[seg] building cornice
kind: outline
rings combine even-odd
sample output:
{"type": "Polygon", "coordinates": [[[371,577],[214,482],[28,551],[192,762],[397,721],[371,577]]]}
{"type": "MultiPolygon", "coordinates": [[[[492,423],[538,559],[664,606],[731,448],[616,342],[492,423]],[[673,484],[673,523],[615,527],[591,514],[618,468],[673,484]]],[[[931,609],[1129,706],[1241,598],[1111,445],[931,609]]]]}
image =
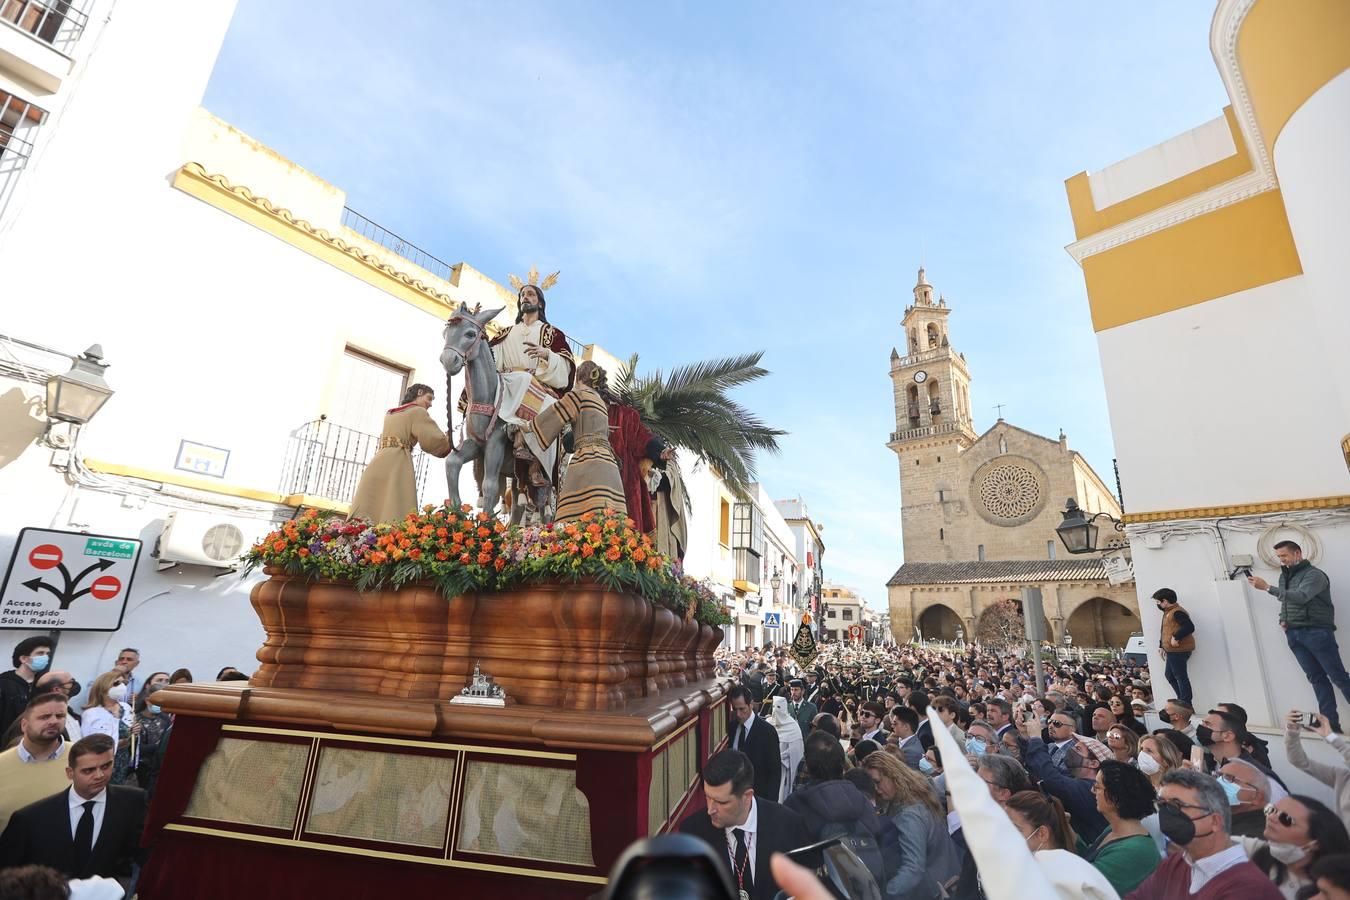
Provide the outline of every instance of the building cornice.
{"type": "Polygon", "coordinates": [[[1247,173],[1071,243],[1065,249],[1080,266],[1084,259],[1200,216],[1243,201],[1278,186],[1269,150],[1259,127],[1254,107],[1240,69],[1237,53],[1238,32],[1256,0],[1220,0],[1212,21],[1210,39],[1211,48],[1220,76],[1231,99],[1235,117],[1252,169],[1247,173]]]}
{"type": "Polygon", "coordinates": [[[232,184],[224,175],[208,173],[200,163],[188,162],[175,173],[172,183],[174,187],[275,236],[325,262],[440,318],[454,309],[455,301],[447,295],[304,219],[297,218],[289,209],[278,207],[266,198],[255,194],[245,186],[232,184]]]}
{"type": "Polygon", "coordinates": [[[1350,507],[1350,496],[1329,496],[1314,498],[1307,498],[1171,510],[1164,510],[1125,514],[1122,519],[1126,525],[1190,519],[1218,518],[1346,507],[1350,507]]]}

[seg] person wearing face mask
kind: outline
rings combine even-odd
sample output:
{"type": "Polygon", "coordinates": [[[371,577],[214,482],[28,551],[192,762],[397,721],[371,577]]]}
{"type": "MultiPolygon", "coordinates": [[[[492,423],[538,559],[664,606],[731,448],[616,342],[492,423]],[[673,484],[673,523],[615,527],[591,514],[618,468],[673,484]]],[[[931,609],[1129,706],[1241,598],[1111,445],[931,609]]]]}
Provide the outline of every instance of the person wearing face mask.
{"type": "Polygon", "coordinates": [[[1272,782],[1256,767],[1240,759],[1230,760],[1221,767],[1216,775],[1232,806],[1231,815],[1232,823],[1228,832],[1235,837],[1259,837],[1265,832],[1266,822],[1264,810],[1272,798],[1271,789],[1272,782]]]}
{"type": "Polygon", "coordinates": [[[1090,863],[1074,854],[1069,848],[1076,845],[1077,837],[1059,800],[1033,791],[1015,793],[1008,801],[1005,807],[1012,822],[1033,854],[1038,865],[1054,886],[1059,897],[1071,897],[1092,900],[1099,898],[1119,898],[1118,894],[1104,875],[1090,863]]]}
{"type": "Polygon", "coordinates": [[[1182,850],[1172,854],[1124,900],[1282,900],[1282,895],[1261,870],[1249,861],[1245,849],[1230,838],[1231,807],[1227,796],[1216,780],[1200,772],[1184,768],[1171,771],[1163,779],[1159,800],[1159,820],[1164,835],[1182,850]]]}
{"type": "Polygon", "coordinates": [[[131,777],[133,752],[133,736],[138,742],[142,724],[133,718],[134,724],[128,726],[129,708],[126,701],[128,695],[127,674],[120,669],[113,669],[98,676],[90,686],[87,703],[81,717],[81,729],[85,735],[104,734],[116,741],[113,772],[111,778],[113,784],[124,784],[131,777]]]}
{"type": "Polygon", "coordinates": [[[1194,708],[1189,704],[1173,698],[1166,703],[1160,717],[1168,727],[1180,732],[1193,742],[1196,737],[1195,727],[1192,721],[1195,714],[1194,708]]]}
{"type": "Polygon", "coordinates": [[[0,673],[0,733],[5,732],[21,715],[29,700],[34,694],[33,687],[36,680],[50,665],[52,643],[50,637],[36,636],[21,640],[14,648],[12,656],[13,670],[0,673]]]}
{"type": "Polygon", "coordinates": [[[1197,729],[1197,740],[1206,750],[1206,771],[1213,773],[1226,762],[1233,759],[1241,759],[1255,767],[1287,792],[1287,788],[1281,778],[1269,768],[1263,766],[1243,748],[1245,729],[1241,723],[1223,710],[1211,709],[1197,729]]]}
{"type": "Polygon", "coordinates": [[[1318,801],[1302,795],[1291,795],[1266,806],[1264,811],[1265,825],[1262,837],[1242,837],[1241,845],[1254,865],[1266,874],[1287,900],[1293,900],[1301,890],[1313,882],[1308,870],[1323,857],[1350,852],[1350,835],[1336,814],[1318,801]]]}
{"type": "Polygon", "coordinates": [[[159,674],[167,677],[166,673],[157,673],[147,680],[145,693],[137,699],[137,709],[136,720],[140,727],[139,757],[135,772],[136,783],[147,792],[147,797],[153,796],[172,725],[172,717],[155,702],[155,695],[165,684],[155,680],[159,674]]]}
{"type": "Polygon", "coordinates": [[[1185,609],[1178,604],[1176,592],[1170,588],[1160,588],[1152,596],[1162,616],[1159,647],[1161,655],[1165,662],[1165,677],[1176,693],[1178,699],[1189,705],[1193,703],[1193,693],[1187,670],[1189,658],[1196,648],[1194,623],[1185,609]]]}

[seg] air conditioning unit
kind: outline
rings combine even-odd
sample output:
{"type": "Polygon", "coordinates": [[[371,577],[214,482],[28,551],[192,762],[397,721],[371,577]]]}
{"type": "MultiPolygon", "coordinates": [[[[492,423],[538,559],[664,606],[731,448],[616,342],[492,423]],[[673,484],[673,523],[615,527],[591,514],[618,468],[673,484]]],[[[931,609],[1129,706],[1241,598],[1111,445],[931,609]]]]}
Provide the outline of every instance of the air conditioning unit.
{"type": "Polygon", "coordinates": [[[267,523],[260,520],[231,517],[212,512],[177,510],[169,514],[159,540],[157,553],[160,568],[182,563],[222,568],[235,568],[239,563],[239,558],[265,532],[267,523]]]}

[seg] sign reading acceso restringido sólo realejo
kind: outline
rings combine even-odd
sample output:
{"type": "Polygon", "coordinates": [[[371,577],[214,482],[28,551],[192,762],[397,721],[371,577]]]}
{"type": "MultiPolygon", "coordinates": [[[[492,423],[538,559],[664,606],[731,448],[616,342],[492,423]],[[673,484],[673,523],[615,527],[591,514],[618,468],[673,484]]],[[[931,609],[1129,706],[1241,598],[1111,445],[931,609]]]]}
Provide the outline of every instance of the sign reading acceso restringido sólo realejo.
{"type": "Polygon", "coordinates": [[[20,532],[0,592],[0,629],[113,631],[120,627],[141,547],[139,539],[26,527],[20,532]]]}

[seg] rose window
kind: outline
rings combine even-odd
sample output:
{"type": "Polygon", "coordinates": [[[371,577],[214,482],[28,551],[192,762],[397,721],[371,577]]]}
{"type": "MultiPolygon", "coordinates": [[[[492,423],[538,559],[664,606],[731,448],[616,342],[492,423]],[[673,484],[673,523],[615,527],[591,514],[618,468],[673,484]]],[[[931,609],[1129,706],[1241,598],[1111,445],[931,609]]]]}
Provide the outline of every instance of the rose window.
{"type": "Polygon", "coordinates": [[[993,516],[1003,519],[1017,519],[1032,513],[1037,506],[1041,496],[1041,489],[1037,477],[1027,469],[1017,465],[1005,464],[992,469],[984,478],[979,489],[979,499],[986,510],[993,516]]]}

